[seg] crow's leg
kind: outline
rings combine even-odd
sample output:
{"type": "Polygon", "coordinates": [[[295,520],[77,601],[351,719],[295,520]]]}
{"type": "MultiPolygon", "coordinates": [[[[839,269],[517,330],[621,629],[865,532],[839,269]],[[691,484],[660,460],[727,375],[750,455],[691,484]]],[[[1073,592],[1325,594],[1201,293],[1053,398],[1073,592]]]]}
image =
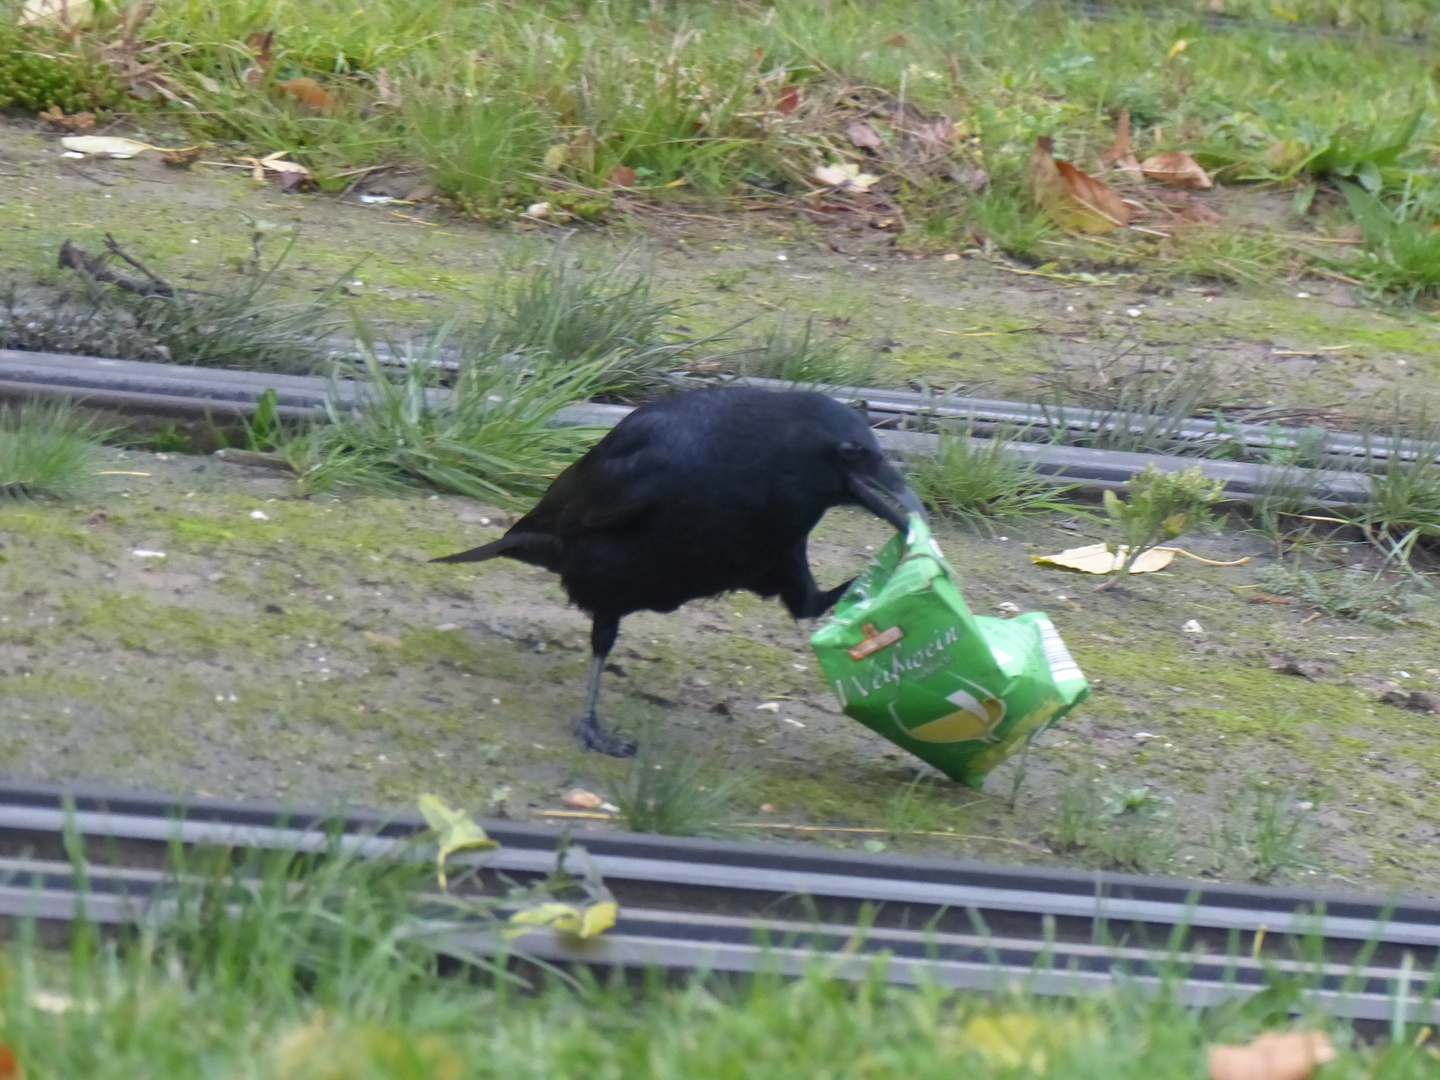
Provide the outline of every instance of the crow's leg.
{"type": "Polygon", "coordinates": [[[615,642],[618,632],[620,617],[598,614],[593,617],[591,634],[592,662],[587,680],[585,710],[574,722],[574,733],[586,748],[614,757],[633,757],[637,746],[602,730],[597,715],[597,707],[601,680],[607,657],[615,642]]]}
{"type": "Polygon", "coordinates": [[[791,555],[779,585],[780,598],[795,619],[819,617],[831,608],[853,583],[853,578],[832,589],[822,592],[815,581],[809,565],[806,547],[803,543],[791,555]]]}

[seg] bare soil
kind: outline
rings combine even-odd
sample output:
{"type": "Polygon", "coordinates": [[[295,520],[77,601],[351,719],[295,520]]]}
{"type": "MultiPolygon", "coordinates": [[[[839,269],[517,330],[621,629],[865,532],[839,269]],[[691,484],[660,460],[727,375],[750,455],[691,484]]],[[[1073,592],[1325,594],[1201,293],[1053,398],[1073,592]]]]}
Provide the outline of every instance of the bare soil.
{"type": "MultiPolygon", "coordinates": [[[[478,811],[527,818],[556,808],[570,785],[611,793],[627,766],[581,752],[567,733],[584,678],[587,622],[547,575],[505,562],[455,568],[424,561],[495,536],[508,515],[455,497],[296,497],[284,478],[207,458],[110,450],[92,496],[71,504],[0,505],[0,772],[13,777],[78,778],[196,794],[406,805],[428,790],[478,811]]],[[[1011,860],[1066,861],[1235,877],[1259,872],[1235,837],[1255,830],[1248,792],[1283,789],[1286,816],[1305,820],[1297,864],[1276,877],[1440,892],[1440,717],[1379,703],[1386,690],[1440,690],[1440,633],[1425,625],[1386,631],[1292,605],[1246,602],[1274,549],[1238,522],[1186,545],[1211,558],[1253,557],[1241,567],[1210,567],[1186,560],[1098,595],[1089,579],[1032,564],[1031,557],[1104,537],[1098,526],[1082,522],[1007,525],[993,538],[942,525],[937,533],[977,611],[1006,602],[1049,612],[1096,687],[1092,698],[978,794],[952,785],[839,713],[818,676],[805,634],[775,605],[740,595],[626,620],[603,702],[610,721],[747,778],[738,814],[747,835],[785,834],[772,824],[883,829],[883,833],[803,833],[815,842],[852,845],[877,837],[893,847],[1011,860]],[[1104,793],[1149,785],[1160,815],[1097,817],[1089,844],[1062,851],[1061,807],[1080,783],[1104,793]]],[[[1147,293],[1137,278],[1077,284],[1010,272],[978,256],[948,261],[897,254],[887,234],[822,233],[778,217],[737,221],[683,207],[575,240],[590,259],[612,259],[638,244],[666,293],[695,303],[683,323],[700,332],[773,310],[815,315],[860,342],[884,341],[887,378],[919,377],[999,394],[1020,392],[1058,367],[1092,364],[1124,340],[1180,361],[1203,356],[1224,366],[1226,387],[1242,400],[1318,408],[1400,388],[1434,387],[1440,343],[1430,322],[1362,307],[1344,288],[1286,285],[1243,291],[1200,284],[1147,293]]],[[[496,270],[534,259],[548,235],[478,228],[431,206],[369,206],[344,197],[282,195],[238,171],[203,165],[177,173],[152,160],[65,162],[50,138],[14,124],[0,129],[0,171],[6,175],[0,266],[22,281],[54,279],[53,258],[67,235],[97,248],[106,230],[181,281],[208,281],[247,250],[240,212],[298,226],[301,239],[287,281],[295,290],[321,287],[363,255],[354,301],[374,317],[409,326],[483,298],[496,270]]],[[[844,580],[888,537],[886,525],[849,511],[832,513],[816,532],[812,552],[822,584],[844,580]]]]}

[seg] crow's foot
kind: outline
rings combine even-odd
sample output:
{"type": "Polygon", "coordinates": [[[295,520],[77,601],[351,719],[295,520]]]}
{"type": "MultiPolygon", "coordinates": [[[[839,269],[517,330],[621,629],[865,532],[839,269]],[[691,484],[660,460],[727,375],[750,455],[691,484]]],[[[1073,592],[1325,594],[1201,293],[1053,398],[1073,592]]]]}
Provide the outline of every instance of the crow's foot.
{"type": "Polygon", "coordinates": [[[589,712],[576,719],[573,730],[576,736],[587,749],[617,758],[631,758],[637,753],[637,747],[635,743],[624,740],[601,729],[598,718],[594,712],[589,712]]]}

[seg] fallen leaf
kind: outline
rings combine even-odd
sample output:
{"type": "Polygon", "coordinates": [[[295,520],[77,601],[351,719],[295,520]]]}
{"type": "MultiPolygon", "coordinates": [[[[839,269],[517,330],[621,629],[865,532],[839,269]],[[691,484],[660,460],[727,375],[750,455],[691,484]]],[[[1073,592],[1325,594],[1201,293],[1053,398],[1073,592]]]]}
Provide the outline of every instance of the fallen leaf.
{"type": "Polygon", "coordinates": [[[887,45],[897,48],[901,48],[906,46],[908,42],[906,35],[897,32],[891,35],[887,40],[887,45]]]}
{"type": "Polygon", "coordinates": [[[254,64],[243,73],[243,81],[248,85],[254,86],[262,82],[273,62],[273,54],[274,30],[263,32],[254,32],[247,37],[246,44],[255,54],[254,64]]]}
{"type": "Polygon", "coordinates": [[[397,637],[390,635],[365,630],[363,637],[370,644],[378,647],[397,648],[402,647],[402,641],[397,637]]]}
{"type": "Polygon", "coordinates": [[[1210,177],[1188,152],[1172,151],[1146,158],[1139,167],[1146,177],[1187,188],[1198,189],[1207,189],[1213,186],[1210,177]]]}
{"type": "Polygon", "coordinates": [[[971,160],[961,160],[952,163],[948,170],[950,178],[978,193],[983,191],[989,184],[989,176],[986,170],[971,160]]]}
{"type": "Polygon", "coordinates": [[[1156,200],[1175,218],[1185,222],[1208,225],[1220,223],[1224,216],[1214,208],[1185,192],[1160,192],[1155,195],[1156,200]]]}
{"type": "Polygon", "coordinates": [[[116,136],[91,136],[85,135],[64,137],[60,140],[63,147],[67,150],[88,155],[106,155],[118,159],[129,159],[146,150],[158,149],[147,144],[116,136]]]}
{"type": "Polygon", "coordinates": [[[1132,211],[1113,189],[1101,181],[1082,172],[1069,163],[1053,157],[1053,140],[1047,137],[1038,137],[1032,156],[1030,170],[1031,192],[1035,202],[1059,224],[1073,231],[1092,233],[1105,232],[1129,223],[1132,211]]]}
{"type": "Polygon", "coordinates": [[[784,115],[792,113],[798,108],[800,101],[800,92],[798,87],[789,86],[782,91],[776,105],[776,110],[784,115]]]}
{"type": "Polygon", "coordinates": [[[862,192],[867,190],[878,181],[879,177],[861,172],[858,165],[851,163],[842,163],[837,165],[820,165],[815,167],[813,174],[821,183],[838,188],[843,191],[862,192]]]}
{"type": "Polygon", "coordinates": [[[932,152],[944,152],[953,146],[957,133],[955,124],[943,118],[934,122],[918,124],[910,132],[932,152]]]}
{"type": "Polygon", "coordinates": [[[1263,1034],[1247,1046],[1219,1045],[1211,1047],[1209,1058],[1210,1080],[1308,1080],[1316,1066],[1332,1061],[1337,1055],[1327,1036],[1319,1032],[1288,1032],[1263,1034]]]}
{"type": "MultiPolygon", "coordinates": [[[[1112,554],[1103,542],[1067,550],[1050,556],[1032,556],[1032,561],[1041,565],[1049,565],[1101,575],[1117,572],[1123,565],[1128,549],[1122,545],[1112,554]]],[[[1131,568],[1130,573],[1148,573],[1164,569],[1174,559],[1175,549],[1156,547],[1141,554],[1131,568]]]]}
{"type": "Polygon", "coordinates": [[[44,120],[55,130],[65,130],[75,132],[88,130],[93,127],[96,119],[95,114],[91,112],[82,112],[67,116],[60,107],[52,106],[39,114],[39,118],[44,120]]]}
{"type": "Polygon", "coordinates": [[[623,165],[613,168],[608,178],[611,186],[619,188],[634,188],[638,178],[636,169],[623,165]]]}
{"type": "Polygon", "coordinates": [[[313,111],[332,115],[338,110],[339,102],[314,79],[306,77],[297,77],[278,83],[277,89],[313,111]]]}
{"type": "Polygon", "coordinates": [[[447,887],[445,864],[448,855],[460,850],[476,848],[484,849],[498,847],[498,843],[488,837],[484,830],[463,811],[450,808],[436,796],[423,794],[418,799],[419,809],[432,830],[437,834],[437,878],[442,889],[447,887]]]}
{"type": "Polygon", "coordinates": [[[557,902],[549,902],[516,912],[508,920],[514,927],[506,931],[506,937],[514,937],[524,933],[530,926],[548,926],[559,932],[582,938],[594,937],[615,925],[619,906],[613,901],[604,901],[584,908],[557,902]]]}
{"type": "Polygon", "coordinates": [[[582,788],[576,787],[565,792],[562,796],[562,801],[565,805],[578,809],[599,809],[604,804],[604,800],[596,794],[582,788]]]}
{"type": "Polygon", "coordinates": [[[23,1080],[24,1074],[14,1050],[8,1045],[0,1043],[0,1080],[23,1080]]]}
{"type": "Polygon", "coordinates": [[[882,145],[882,140],[878,133],[867,123],[863,121],[856,121],[848,125],[845,132],[847,137],[854,146],[862,148],[879,149],[882,145]]]}
{"type": "Polygon", "coordinates": [[[201,158],[204,147],[199,145],[187,148],[163,151],[160,159],[165,165],[176,168],[188,168],[201,158]]]}
{"type": "Polygon", "coordinates": [[[1178,39],[1172,46],[1167,54],[1167,60],[1173,59],[1178,55],[1186,50],[1188,46],[1188,41],[1184,39],[1178,39]]]}
{"type": "Polygon", "coordinates": [[[1112,145],[1100,155],[1101,164],[1103,169],[1115,168],[1135,172],[1140,171],[1140,165],[1134,155],[1129,139],[1131,120],[1129,108],[1124,108],[1121,113],[1117,123],[1116,136],[1112,145]]]}

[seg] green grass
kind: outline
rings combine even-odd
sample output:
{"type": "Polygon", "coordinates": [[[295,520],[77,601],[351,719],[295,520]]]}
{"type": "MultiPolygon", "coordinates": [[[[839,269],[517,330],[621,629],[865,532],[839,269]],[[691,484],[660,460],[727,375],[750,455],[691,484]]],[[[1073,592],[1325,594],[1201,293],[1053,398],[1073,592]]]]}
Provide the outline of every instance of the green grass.
{"type": "Polygon", "coordinates": [[[813,315],[798,327],[782,314],[763,336],[739,352],[732,363],[743,375],[786,381],[801,385],[872,386],[876,380],[879,364],[876,355],[863,353],[852,344],[816,333],[813,315]]]}
{"type": "Polygon", "coordinates": [[[987,532],[994,532],[996,522],[1057,512],[1075,512],[1075,507],[1064,498],[1066,492],[1077,485],[1058,486],[1055,479],[1041,475],[1034,466],[1013,456],[1003,432],[985,440],[971,440],[967,430],[941,432],[935,455],[915,455],[907,460],[908,482],[920,499],[935,511],[987,532]]]}
{"type": "Polygon", "coordinates": [[[0,502],[47,497],[60,498],[78,496],[92,487],[100,440],[104,435],[75,406],[66,402],[54,403],[33,402],[16,406],[0,406],[0,502]]]}
{"type": "MultiPolygon", "coordinates": [[[[609,979],[582,971],[566,979],[524,966],[507,968],[438,940],[434,920],[466,914],[486,926],[495,904],[464,892],[466,875],[452,869],[450,898],[437,894],[429,860],[361,862],[333,852],[299,859],[230,851],[187,858],[190,883],[174,885],[177,904],[170,919],[149,919],[137,933],[103,936],[82,922],[65,949],[44,948],[29,924],[0,953],[0,1040],[28,1076],[123,1080],[145,1075],[187,1080],[234,1075],[300,1080],[376,1077],[416,1080],[613,1076],[656,1078],[787,1080],[796,1076],[878,1080],[883,1077],[1108,1080],[1187,1080],[1204,1074],[1207,1048],[1293,1027],[1328,1031],[1340,1054],[1322,1073],[1327,1080],[1417,1080],[1434,1076],[1440,1062],[1416,1024],[1396,1023],[1390,1040],[1358,1040],[1345,1025],[1303,1008],[1295,1021],[1286,1014],[1299,1002],[1300,984],[1278,976],[1253,1000],[1200,1011],[1128,986],[1074,1000],[1040,998],[1020,988],[993,996],[957,993],[934,986],[888,987],[877,972],[857,982],[837,981],[818,960],[803,977],[609,979]],[[447,948],[470,960],[466,969],[440,959],[447,948]]],[[[510,899],[521,905],[582,890],[556,879],[510,899]]]]}
{"type": "Polygon", "coordinates": [[[735,806],[744,786],[744,778],[717,767],[679,746],[660,745],[653,730],[641,737],[641,749],[614,790],[613,801],[618,808],[621,825],[633,831],[682,836],[724,834],[735,819],[735,806]]]}
{"type": "MultiPolygon", "coordinates": [[[[331,188],[348,184],[347,169],[392,162],[424,164],[451,202],[484,218],[515,213],[540,196],[584,219],[603,214],[618,183],[656,198],[667,192],[715,195],[780,186],[793,193],[809,189],[813,167],[825,160],[852,160],[881,175],[881,189],[917,199],[914,228],[922,245],[958,242],[977,235],[1018,256],[1034,259],[1048,228],[1025,196],[1026,161],[1036,135],[1052,135],[1063,155],[1090,169],[1113,136],[1114,118],[1127,107],[1135,120],[1137,154],[1189,147],[1231,179],[1358,181],[1428,208],[1440,201],[1423,163],[1431,149],[1433,106],[1424,99],[1429,60],[1423,50],[1376,36],[1437,22],[1430,5],[1416,0],[1366,4],[1324,0],[1273,7],[1256,0],[1232,0],[1242,20],[1223,27],[1201,21],[1192,3],[1112,4],[1113,19],[1082,19],[1062,0],[1017,7],[999,0],[934,0],[926,5],[793,0],[767,6],[621,0],[605,4],[467,5],[417,0],[243,0],[218,6],[187,0],[158,6],[141,31],[146,59],[162,60],[171,90],[191,103],[153,105],[202,136],[257,150],[288,149],[331,188]],[[903,132],[916,116],[958,122],[974,141],[952,155],[917,156],[903,132]],[[860,98],[880,105],[869,115],[888,140],[877,155],[861,154],[843,134],[860,98]],[[305,107],[280,87],[297,76],[317,80],[329,96],[328,108],[305,107]],[[979,195],[951,174],[957,156],[984,167],[991,185],[979,195]],[[1282,33],[1292,23],[1351,25],[1361,36],[1282,33]]],[[[1254,251],[1184,256],[1196,273],[1245,277],[1254,251]]],[[[125,9],[106,6],[97,40],[112,37],[125,9]]],[[[35,44],[63,53],[66,43],[33,34],[35,44]]]]}

